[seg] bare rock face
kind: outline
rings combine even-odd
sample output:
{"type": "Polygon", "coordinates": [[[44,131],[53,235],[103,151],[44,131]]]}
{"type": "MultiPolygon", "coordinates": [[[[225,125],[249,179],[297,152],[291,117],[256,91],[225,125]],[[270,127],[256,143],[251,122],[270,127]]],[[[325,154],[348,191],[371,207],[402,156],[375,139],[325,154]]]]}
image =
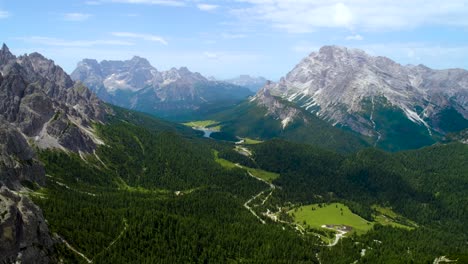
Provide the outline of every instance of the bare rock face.
{"type": "Polygon", "coordinates": [[[76,83],[58,66],[38,53],[15,57],[4,44],[0,52],[0,263],[43,263],[56,262],[53,255],[55,241],[51,237],[45,220],[40,209],[28,198],[29,188],[45,185],[45,170],[30,145],[44,149],[51,148],[76,152],[92,152],[98,144],[103,144],[96,136],[92,127],[92,123],[103,122],[108,109],[94,94],[80,83],[76,83]]]}
{"type": "Polygon", "coordinates": [[[305,123],[307,123],[307,120],[297,108],[286,105],[277,98],[271,95],[270,91],[267,87],[272,84],[269,81],[266,86],[257,93],[256,97],[255,97],[250,100],[256,100],[259,106],[265,107],[267,110],[267,114],[276,119],[281,120],[282,128],[285,129],[288,125],[294,121],[301,119],[305,123]]]}
{"type": "Polygon", "coordinates": [[[192,72],[185,67],[175,68],[165,71],[159,71],[150,64],[146,59],[136,56],[129,60],[123,61],[109,61],[105,60],[99,63],[92,59],[85,59],[78,63],[77,67],[71,75],[73,80],[80,81],[89,87],[104,101],[123,107],[168,117],[178,113],[187,113],[198,110],[202,104],[212,104],[229,101],[241,101],[253,93],[246,88],[224,82],[209,80],[197,72],[192,72]]]}
{"type": "Polygon", "coordinates": [[[107,110],[104,104],[90,91],[80,83],[76,83],[58,66],[38,53],[16,57],[9,52],[5,44],[0,53],[0,70],[1,74],[0,83],[0,114],[7,121],[13,124],[25,135],[41,148],[55,148],[75,151],[90,152],[101,142],[93,135],[92,122],[103,122],[107,110]]]}
{"type": "Polygon", "coordinates": [[[18,190],[22,187],[20,182],[25,181],[42,185],[45,185],[45,172],[43,167],[36,159],[36,155],[20,132],[11,125],[0,119],[0,183],[1,183],[11,189],[18,190]]]}
{"type": "Polygon", "coordinates": [[[40,186],[45,184],[45,171],[42,165],[36,158],[36,155],[27,142],[23,135],[13,126],[4,120],[0,118],[0,263],[49,263],[53,254],[53,246],[54,242],[50,235],[47,225],[40,209],[30,201],[27,195],[18,193],[19,190],[26,191],[21,184],[27,183],[32,184],[36,184],[40,186]]]}
{"type": "Polygon", "coordinates": [[[439,70],[433,70],[422,65],[414,66],[403,66],[385,57],[373,57],[360,50],[334,46],[325,46],[302,60],[296,67],[277,83],[267,84],[264,89],[268,89],[271,94],[290,101],[326,120],[334,125],[339,124],[367,136],[380,138],[382,131],[378,128],[385,126],[375,119],[381,109],[392,109],[401,113],[408,120],[427,130],[426,134],[439,133],[443,134],[457,130],[463,129],[468,118],[468,71],[459,69],[439,70]],[[455,120],[454,116],[465,123],[449,124],[451,120],[455,120]]]}
{"type": "Polygon", "coordinates": [[[35,205],[31,201],[27,196],[20,195],[9,189],[5,186],[0,186],[0,263],[50,263],[52,260],[54,240],[51,237],[47,225],[40,209],[35,205]]]}

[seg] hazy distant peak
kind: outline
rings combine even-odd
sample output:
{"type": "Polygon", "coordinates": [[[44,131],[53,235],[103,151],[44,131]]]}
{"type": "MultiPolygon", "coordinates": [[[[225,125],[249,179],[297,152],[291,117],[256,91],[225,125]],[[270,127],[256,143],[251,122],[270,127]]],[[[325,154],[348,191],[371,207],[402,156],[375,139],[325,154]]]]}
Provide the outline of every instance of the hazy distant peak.
{"type": "Polygon", "coordinates": [[[259,90],[265,84],[267,80],[263,77],[253,77],[247,74],[243,74],[239,76],[231,79],[226,80],[226,82],[231,83],[237,85],[246,87],[255,92],[259,90]]]}

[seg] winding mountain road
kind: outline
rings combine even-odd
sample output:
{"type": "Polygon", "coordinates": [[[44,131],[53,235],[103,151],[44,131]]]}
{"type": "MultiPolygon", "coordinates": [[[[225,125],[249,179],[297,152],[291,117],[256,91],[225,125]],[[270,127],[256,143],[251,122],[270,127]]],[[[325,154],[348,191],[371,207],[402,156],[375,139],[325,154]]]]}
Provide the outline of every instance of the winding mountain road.
{"type": "MultiPolygon", "coordinates": [[[[265,192],[270,191],[270,192],[261,203],[263,206],[266,202],[271,196],[273,192],[276,188],[276,186],[271,183],[252,174],[251,172],[247,171],[248,175],[256,179],[265,183],[269,186],[269,190],[264,190],[253,196],[245,203],[244,202],[244,207],[250,211],[262,224],[266,224],[266,221],[261,218],[253,209],[249,204],[265,193],[265,192]]],[[[235,164],[237,167],[245,169],[241,165],[237,164],[235,164]]]]}

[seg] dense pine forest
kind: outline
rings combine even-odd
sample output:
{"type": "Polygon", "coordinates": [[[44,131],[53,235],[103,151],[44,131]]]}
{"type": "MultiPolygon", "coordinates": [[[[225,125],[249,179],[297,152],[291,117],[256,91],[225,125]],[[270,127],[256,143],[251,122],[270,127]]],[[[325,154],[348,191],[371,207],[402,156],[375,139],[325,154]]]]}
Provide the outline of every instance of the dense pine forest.
{"type": "Polygon", "coordinates": [[[247,156],[237,152],[234,143],[203,138],[197,133],[188,128],[158,120],[145,115],[116,108],[107,125],[95,124],[96,128],[105,144],[99,147],[94,154],[81,155],[48,150],[40,152],[40,158],[47,168],[47,187],[38,189],[32,194],[34,200],[43,210],[52,231],[56,237],[67,242],[56,245],[56,255],[65,263],[224,263],[355,263],[431,263],[438,256],[448,256],[462,260],[468,255],[467,239],[468,207],[468,146],[454,143],[392,154],[371,148],[345,155],[311,146],[276,140],[247,146],[253,155],[247,156]],[[365,234],[350,233],[335,246],[327,247],[316,234],[327,234],[322,230],[307,228],[308,232],[299,232],[286,209],[308,204],[327,204],[337,201],[349,207],[352,212],[370,222],[376,217],[375,205],[390,208],[400,216],[399,223],[412,226],[406,229],[376,224],[365,234]],[[271,172],[280,176],[270,181],[276,187],[267,198],[268,184],[248,175],[255,170],[271,172]],[[245,207],[246,201],[258,194],[265,201],[252,207],[259,220],[245,207]],[[275,211],[279,209],[279,222],[262,214],[266,210],[275,211]],[[238,166],[223,166],[217,159],[238,166]]]}

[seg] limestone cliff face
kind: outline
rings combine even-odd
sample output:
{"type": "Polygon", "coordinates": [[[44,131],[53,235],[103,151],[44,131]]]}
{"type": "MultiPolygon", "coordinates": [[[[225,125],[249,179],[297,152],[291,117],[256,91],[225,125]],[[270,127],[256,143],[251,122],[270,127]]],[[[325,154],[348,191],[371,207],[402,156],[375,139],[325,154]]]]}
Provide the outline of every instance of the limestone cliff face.
{"type": "Polygon", "coordinates": [[[305,58],[284,77],[277,83],[271,83],[265,87],[271,94],[293,102],[304,109],[333,124],[339,124],[367,136],[378,137],[385,131],[379,131],[379,127],[384,126],[374,119],[379,109],[391,108],[402,113],[403,117],[427,130],[428,135],[434,132],[443,134],[465,128],[461,125],[453,124],[454,116],[464,123],[468,123],[468,71],[460,69],[434,70],[422,65],[414,66],[403,66],[387,58],[370,56],[361,50],[335,46],[325,46],[305,58]]]}
{"type": "Polygon", "coordinates": [[[0,263],[48,263],[53,262],[53,244],[55,243],[51,236],[44,218],[40,209],[26,196],[18,194],[3,185],[0,189],[0,263]]]}
{"type": "Polygon", "coordinates": [[[54,240],[51,236],[42,212],[29,198],[28,194],[34,186],[44,186],[46,182],[45,170],[32,147],[58,149],[62,151],[83,152],[92,152],[101,142],[94,132],[92,124],[105,121],[105,114],[110,111],[93,93],[81,84],[75,82],[59,67],[38,53],[15,57],[4,44],[0,52],[0,263],[45,263],[54,262],[54,240]]]}
{"type": "Polygon", "coordinates": [[[55,148],[74,151],[91,152],[100,142],[93,133],[92,122],[103,122],[107,108],[94,94],[81,84],[73,82],[69,76],[59,67],[55,65],[53,61],[47,59],[37,53],[16,57],[9,52],[8,48],[4,45],[0,52],[0,115],[8,122],[16,126],[21,133],[31,140],[40,148],[55,148]]]}
{"type": "Polygon", "coordinates": [[[41,163],[37,160],[36,155],[23,136],[17,128],[8,123],[4,120],[0,119],[0,263],[13,263],[18,262],[27,263],[46,263],[50,262],[53,251],[53,240],[50,235],[47,225],[40,209],[32,203],[28,196],[24,193],[28,191],[22,184],[43,186],[45,183],[45,171],[41,163]]]}
{"type": "Polygon", "coordinates": [[[45,185],[45,174],[43,166],[36,160],[36,155],[20,132],[13,126],[0,119],[0,183],[13,190],[20,190],[22,187],[21,182],[26,181],[40,185],[45,185]]]}
{"type": "Polygon", "coordinates": [[[284,130],[288,125],[294,121],[301,120],[305,123],[307,123],[307,120],[297,108],[289,106],[283,102],[279,99],[273,96],[268,88],[271,82],[267,82],[266,86],[259,91],[256,96],[251,99],[251,102],[256,102],[260,106],[267,108],[267,114],[276,119],[281,120],[281,125],[284,130]]]}

